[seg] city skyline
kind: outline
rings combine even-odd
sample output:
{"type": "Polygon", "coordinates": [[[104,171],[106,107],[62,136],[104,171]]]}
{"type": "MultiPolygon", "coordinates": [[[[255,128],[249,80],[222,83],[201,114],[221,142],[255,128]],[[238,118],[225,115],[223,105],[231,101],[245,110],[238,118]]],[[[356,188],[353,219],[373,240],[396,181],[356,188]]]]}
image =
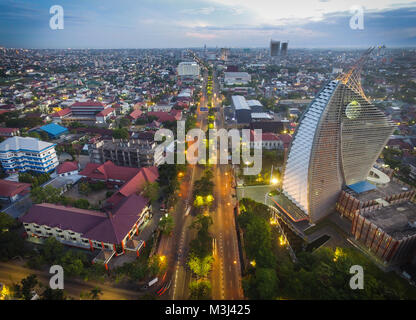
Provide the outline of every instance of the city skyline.
{"type": "Polygon", "coordinates": [[[234,1],[142,1],[138,3],[131,1],[124,1],[122,5],[118,3],[92,1],[87,4],[76,1],[69,3],[58,3],[43,0],[33,3],[26,1],[3,1],[0,5],[1,17],[0,45],[6,47],[39,48],[71,48],[76,49],[93,48],[169,48],[202,47],[205,43],[209,47],[267,47],[271,39],[289,40],[291,48],[332,48],[365,47],[384,44],[391,47],[416,46],[416,2],[408,1],[385,0],[381,2],[365,1],[360,3],[364,11],[364,29],[350,29],[350,20],[353,15],[352,9],[356,3],[336,1],[297,1],[290,5],[264,1],[257,2],[247,1],[240,2],[234,1]],[[51,30],[48,23],[52,16],[48,10],[54,5],[61,5],[64,10],[64,30],[51,30]]]}

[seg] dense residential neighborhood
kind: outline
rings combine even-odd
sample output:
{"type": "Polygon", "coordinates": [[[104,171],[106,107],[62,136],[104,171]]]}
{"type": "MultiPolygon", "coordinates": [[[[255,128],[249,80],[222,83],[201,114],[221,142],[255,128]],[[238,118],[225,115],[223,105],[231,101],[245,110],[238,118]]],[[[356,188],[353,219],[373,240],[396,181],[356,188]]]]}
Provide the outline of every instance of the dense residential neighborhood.
{"type": "MultiPolygon", "coordinates": [[[[234,299],[315,298],[304,280],[304,292],[292,284],[296,268],[307,268],[307,259],[335,263],[340,256],[347,261],[368,264],[381,299],[391,294],[385,290],[385,271],[394,272],[394,297],[416,297],[407,282],[413,283],[416,275],[412,231],[402,231],[404,219],[411,224],[416,182],[416,81],[414,49],[389,49],[377,47],[362,65],[362,89],[394,128],[367,179],[374,188],[365,183],[366,191],[350,184],[341,192],[330,217],[316,224],[309,223],[303,211],[284,197],[285,167],[302,121],[317,117],[306,114],[326,94],[324,87],[347,72],[363,54],[362,50],[292,49],[284,55],[272,57],[267,49],[212,48],[182,49],[74,50],[0,49],[0,198],[2,209],[0,218],[9,248],[1,251],[5,262],[19,256],[20,266],[42,272],[52,263],[62,264],[69,272],[68,277],[104,281],[109,289],[117,283],[137,298],[147,296],[164,299],[234,299]],[[213,129],[247,130],[250,150],[262,150],[262,167],[257,175],[244,175],[244,169],[253,165],[250,161],[233,164],[230,155],[226,165],[214,165],[209,161],[197,164],[165,163],[168,153],[178,160],[179,122],[187,129],[202,129],[209,145],[214,142],[208,134],[213,129]],[[163,148],[156,134],[159,129],[170,130],[172,142],[163,148]],[[400,221],[380,222],[374,215],[389,217],[395,209],[401,212],[400,221]],[[386,258],[398,250],[403,253],[397,265],[386,264],[386,258]],[[391,242],[373,241],[379,234],[391,242]],[[261,130],[260,141],[256,137],[255,130],[261,130]],[[257,251],[259,246],[268,252],[257,251]]],[[[330,299],[349,294],[339,289],[330,299]]],[[[358,298],[373,298],[368,290],[358,298]]],[[[231,154],[234,147],[230,145],[223,150],[231,154]]],[[[186,153],[192,143],[186,139],[186,153]]],[[[312,276],[317,270],[307,269],[312,276]]]]}

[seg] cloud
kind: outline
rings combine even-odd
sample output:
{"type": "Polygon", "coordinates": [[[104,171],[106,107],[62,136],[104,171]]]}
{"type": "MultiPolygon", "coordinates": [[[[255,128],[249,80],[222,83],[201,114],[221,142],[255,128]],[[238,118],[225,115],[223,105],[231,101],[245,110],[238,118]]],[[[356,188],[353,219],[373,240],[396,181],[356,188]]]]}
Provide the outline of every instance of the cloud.
{"type": "Polygon", "coordinates": [[[208,15],[214,12],[215,12],[216,9],[213,7],[204,7],[204,8],[186,9],[180,11],[185,14],[196,15],[208,15]]]}
{"type": "Polygon", "coordinates": [[[212,39],[217,38],[217,35],[211,33],[207,34],[208,33],[191,32],[186,32],[186,37],[202,39],[212,39]]]}

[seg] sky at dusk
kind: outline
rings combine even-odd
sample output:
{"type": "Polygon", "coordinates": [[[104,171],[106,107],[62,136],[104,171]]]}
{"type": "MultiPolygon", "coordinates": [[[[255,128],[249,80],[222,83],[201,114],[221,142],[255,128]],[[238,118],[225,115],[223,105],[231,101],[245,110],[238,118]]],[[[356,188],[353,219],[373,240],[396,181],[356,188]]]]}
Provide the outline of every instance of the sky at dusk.
{"type": "Polygon", "coordinates": [[[201,47],[205,44],[209,47],[268,47],[270,39],[281,40],[289,40],[289,48],[350,47],[365,47],[384,44],[388,47],[407,46],[416,46],[416,1],[394,0],[307,0],[284,0],[214,0],[210,1],[192,0],[63,0],[0,0],[0,46],[21,48],[168,48],[201,47]],[[51,30],[48,22],[52,16],[48,11],[52,5],[61,5],[64,10],[64,30],[51,30]],[[353,14],[350,9],[355,6],[361,6],[364,10],[364,30],[351,30],[349,21],[353,14]]]}

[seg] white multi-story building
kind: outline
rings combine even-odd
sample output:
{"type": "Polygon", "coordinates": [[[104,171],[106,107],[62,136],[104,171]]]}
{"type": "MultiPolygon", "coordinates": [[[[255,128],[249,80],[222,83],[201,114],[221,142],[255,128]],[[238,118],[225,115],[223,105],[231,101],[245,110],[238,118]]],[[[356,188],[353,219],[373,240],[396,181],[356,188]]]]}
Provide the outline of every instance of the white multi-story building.
{"type": "Polygon", "coordinates": [[[248,84],[251,80],[251,75],[246,72],[224,72],[224,84],[227,85],[244,85],[248,84]]]}
{"type": "Polygon", "coordinates": [[[179,76],[184,77],[195,77],[195,78],[199,77],[200,73],[200,69],[199,65],[195,62],[183,62],[179,63],[177,70],[179,76]]]}
{"type": "Polygon", "coordinates": [[[0,144],[0,163],[6,172],[18,172],[33,171],[43,173],[51,172],[59,165],[55,149],[55,144],[42,141],[35,138],[15,136],[7,139],[0,144]]]}

